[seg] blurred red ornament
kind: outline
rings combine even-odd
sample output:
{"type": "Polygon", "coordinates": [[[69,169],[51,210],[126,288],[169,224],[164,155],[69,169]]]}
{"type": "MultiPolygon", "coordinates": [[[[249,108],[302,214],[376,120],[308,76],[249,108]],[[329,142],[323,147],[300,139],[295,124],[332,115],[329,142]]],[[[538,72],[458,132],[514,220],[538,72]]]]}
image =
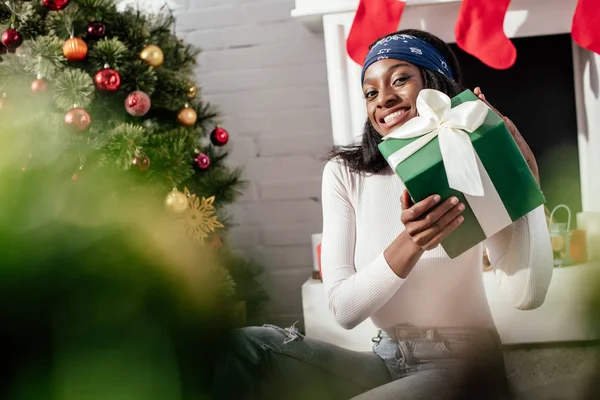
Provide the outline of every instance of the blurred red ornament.
{"type": "Polygon", "coordinates": [[[40,93],[45,93],[47,89],[47,85],[46,81],[40,78],[37,78],[39,79],[34,80],[31,85],[31,89],[33,93],[37,93],[42,94],[40,93]]]}
{"type": "Polygon", "coordinates": [[[145,92],[141,91],[134,91],[128,95],[125,101],[125,106],[126,110],[130,115],[135,116],[142,116],[146,114],[149,110],[151,106],[151,101],[149,97],[145,92]]]}
{"type": "Polygon", "coordinates": [[[207,169],[210,165],[210,159],[207,154],[202,153],[198,153],[194,160],[197,164],[200,169],[207,169]]]}
{"type": "Polygon", "coordinates": [[[63,9],[69,4],[70,0],[42,0],[43,5],[49,9],[55,11],[61,10],[63,9]]]}
{"type": "Polygon", "coordinates": [[[147,171],[150,166],[150,160],[147,156],[143,155],[135,157],[132,161],[132,165],[137,166],[140,171],[147,171]]]}
{"type": "Polygon", "coordinates": [[[216,234],[214,234],[210,243],[210,247],[211,246],[216,249],[219,250],[223,248],[223,241],[221,236],[216,234]]]}
{"type": "Polygon", "coordinates": [[[94,80],[96,87],[99,91],[108,92],[114,92],[118,90],[120,86],[121,79],[119,73],[113,69],[109,68],[105,68],[96,73],[94,80]]]}
{"type": "Polygon", "coordinates": [[[3,45],[10,50],[11,49],[15,49],[19,47],[23,42],[23,38],[21,34],[17,30],[13,29],[7,29],[2,35],[1,40],[3,45]]]}
{"type": "Polygon", "coordinates": [[[90,126],[91,122],[91,118],[89,114],[86,110],[82,108],[77,107],[68,111],[65,116],[64,121],[66,125],[72,129],[77,132],[82,132],[86,130],[90,126]]]}
{"type": "Polygon", "coordinates": [[[79,177],[78,173],[73,173],[72,176],[72,180],[76,181],[77,179],[78,181],[79,177]]]}
{"type": "Polygon", "coordinates": [[[227,144],[229,139],[229,135],[227,131],[219,126],[217,126],[212,132],[210,136],[210,139],[213,145],[218,146],[223,146],[227,144]]]}
{"type": "Polygon", "coordinates": [[[106,25],[103,23],[99,21],[93,21],[88,24],[87,28],[87,32],[89,36],[99,39],[104,37],[106,33],[106,25]]]}
{"type": "Polygon", "coordinates": [[[86,56],[88,52],[88,47],[85,41],[79,38],[69,38],[63,45],[63,53],[67,60],[72,61],[78,61],[83,60],[86,56]]]}

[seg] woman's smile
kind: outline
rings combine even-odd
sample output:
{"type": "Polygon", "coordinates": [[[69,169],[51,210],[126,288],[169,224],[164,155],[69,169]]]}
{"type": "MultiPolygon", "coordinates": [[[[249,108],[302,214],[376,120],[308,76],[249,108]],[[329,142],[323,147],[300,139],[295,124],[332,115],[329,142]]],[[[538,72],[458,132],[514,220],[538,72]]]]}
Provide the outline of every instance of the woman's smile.
{"type": "Polygon", "coordinates": [[[380,112],[378,120],[379,124],[384,130],[388,131],[395,127],[405,123],[407,121],[412,118],[411,107],[401,106],[397,106],[390,109],[380,112]]]}

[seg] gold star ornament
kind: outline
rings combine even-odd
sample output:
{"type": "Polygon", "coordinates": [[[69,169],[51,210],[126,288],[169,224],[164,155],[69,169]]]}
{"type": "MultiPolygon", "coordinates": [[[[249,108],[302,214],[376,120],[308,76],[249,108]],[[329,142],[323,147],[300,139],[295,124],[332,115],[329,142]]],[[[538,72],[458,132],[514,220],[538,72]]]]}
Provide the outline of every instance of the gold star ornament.
{"type": "Polygon", "coordinates": [[[194,239],[202,242],[213,232],[218,228],[222,228],[225,226],[219,222],[215,213],[215,208],[213,204],[216,196],[212,196],[208,198],[202,197],[201,199],[194,194],[191,194],[186,187],[184,191],[188,199],[188,209],[181,215],[185,228],[190,236],[194,239]]]}

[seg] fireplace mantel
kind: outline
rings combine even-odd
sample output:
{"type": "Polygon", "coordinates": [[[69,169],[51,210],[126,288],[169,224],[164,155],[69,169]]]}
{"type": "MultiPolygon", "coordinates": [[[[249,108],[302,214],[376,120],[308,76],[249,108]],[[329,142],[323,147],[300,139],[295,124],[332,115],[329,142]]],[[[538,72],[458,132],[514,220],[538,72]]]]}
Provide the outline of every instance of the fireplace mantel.
{"type": "MultiPolygon", "coordinates": [[[[361,136],[366,115],[361,89],[357,83],[360,79],[360,67],[347,56],[345,44],[359,0],[296,0],[296,7],[291,13],[310,28],[324,32],[333,140],[335,144],[344,145],[355,141],[361,136]]],[[[600,169],[600,81],[600,56],[583,49],[573,43],[573,59],[577,117],[578,140],[583,211],[600,211],[600,179],[593,178],[600,169]]],[[[504,29],[508,37],[514,38],[569,33],[577,0],[512,0],[505,19],[504,29]]],[[[398,29],[413,28],[429,31],[450,43],[454,42],[454,27],[461,5],[461,0],[408,0],[398,29]]]]}

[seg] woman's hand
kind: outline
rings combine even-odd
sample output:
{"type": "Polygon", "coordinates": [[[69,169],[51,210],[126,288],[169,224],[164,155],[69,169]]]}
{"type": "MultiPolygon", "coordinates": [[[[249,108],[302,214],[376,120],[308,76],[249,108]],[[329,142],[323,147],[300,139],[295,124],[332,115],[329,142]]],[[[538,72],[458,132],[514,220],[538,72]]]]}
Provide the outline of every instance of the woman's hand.
{"type": "Polygon", "coordinates": [[[401,200],[402,209],[401,220],[405,227],[405,231],[413,244],[423,250],[431,250],[437,246],[452,232],[463,222],[464,218],[460,215],[465,209],[464,204],[460,203],[458,198],[452,197],[439,204],[441,196],[433,195],[415,204],[412,201],[407,191],[404,190],[401,200]]]}
{"type": "Polygon", "coordinates": [[[520,150],[532,172],[539,185],[539,173],[536,160],[530,148],[522,136],[517,128],[511,120],[503,115],[487,101],[479,86],[474,89],[474,94],[487,105],[497,114],[503,119],[508,129],[520,150]]]}
{"type": "Polygon", "coordinates": [[[405,189],[401,197],[402,212],[401,221],[406,228],[390,245],[384,252],[384,256],[388,264],[395,274],[405,279],[421,257],[424,251],[432,249],[437,246],[463,222],[463,217],[459,215],[464,211],[465,207],[455,196],[440,203],[440,196],[433,195],[415,204],[412,201],[407,191],[405,189]]]}

